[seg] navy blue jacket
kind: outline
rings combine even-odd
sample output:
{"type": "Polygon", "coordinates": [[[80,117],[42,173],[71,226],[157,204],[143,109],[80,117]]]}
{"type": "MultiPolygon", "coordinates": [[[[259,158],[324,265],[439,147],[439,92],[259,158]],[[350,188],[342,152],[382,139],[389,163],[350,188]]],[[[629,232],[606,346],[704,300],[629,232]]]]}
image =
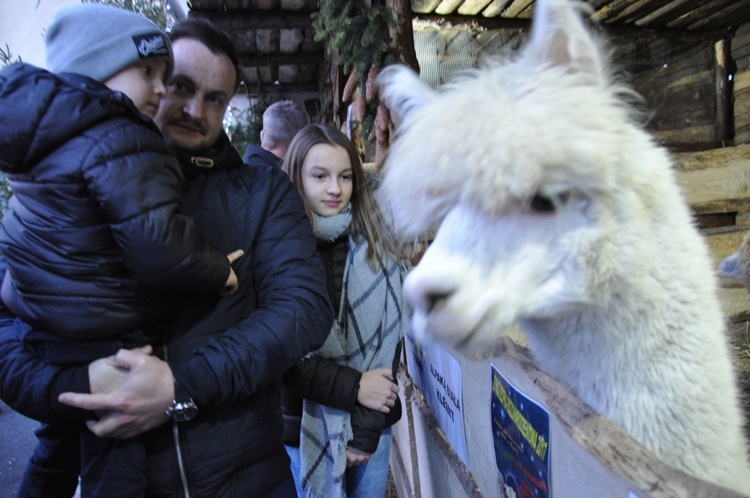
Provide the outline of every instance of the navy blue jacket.
{"type": "Polygon", "coordinates": [[[0,231],[0,248],[8,263],[9,273],[4,282],[1,295],[7,307],[33,327],[76,345],[81,341],[108,340],[148,327],[153,329],[164,308],[163,290],[214,293],[222,288],[230,272],[226,255],[212,248],[190,219],[178,213],[183,181],[180,166],[153,121],[139,112],[128,98],[87,77],[74,74],[56,75],[27,64],[15,64],[0,72],[0,165],[13,191],[0,231]]]}
{"type": "Polygon", "coordinates": [[[266,150],[259,146],[250,144],[247,148],[242,161],[251,166],[268,166],[280,168],[284,161],[271,152],[266,150]]]}
{"type": "MultiPolygon", "coordinates": [[[[240,284],[238,292],[228,298],[189,295],[174,305],[180,318],[170,332],[164,349],[175,378],[199,405],[199,414],[193,421],[164,425],[144,435],[146,439],[148,494],[156,496],[182,496],[178,450],[192,496],[262,496],[289,476],[289,461],[281,442],[283,425],[280,410],[280,385],[282,373],[299,358],[321,346],[332,326],[333,314],[314,237],[300,197],[284,172],[276,168],[247,168],[224,134],[214,150],[204,155],[213,161],[213,168],[198,168],[190,156],[178,154],[186,179],[182,209],[221,252],[242,248],[246,254],[234,265],[240,284]]],[[[65,409],[56,402],[56,394],[65,390],[88,392],[87,369],[62,369],[43,364],[16,336],[11,319],[0,307],[0,397],[21,413],[44,421],[75,416],[74,410],[65,409]]]]}

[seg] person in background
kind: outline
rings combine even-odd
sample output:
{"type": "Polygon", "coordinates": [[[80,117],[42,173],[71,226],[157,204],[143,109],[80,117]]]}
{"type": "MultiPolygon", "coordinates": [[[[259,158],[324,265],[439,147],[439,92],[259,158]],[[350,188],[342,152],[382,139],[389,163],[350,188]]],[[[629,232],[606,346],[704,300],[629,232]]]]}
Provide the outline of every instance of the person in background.
{"type": "Polygon", "coordinates": [[[242,248],[246,254],[234,264],[239,282],[238,291],[227,297],[187,294],[169,303],[175,319],[168,325],[164,342],[155,346],[156,356],[140,350],[124,350],[84,367],[60,367],[43,362],[27,344],[17,339],[18,321],[0,306],[0,397],[20,413],[45,421],[87,416],[89,410],[104,411],[100,419],[86,423],[97,437],[127,438],[142,433],[146,448],[146,496],[287,497],[296,495],[289,460],[281,442],[283,423],[279,407],[282,375],[291,364],[323,344],[332,326],[332,310],[325,288],[323,270],[302,200],[286,174],[277,168],[247,168],[222,129],[222,117],[239,84],[238,58],[231,40],[208,21],[193,17],[175,24],[170,35],[176,65],[155,120],[170,145],[176,152],[185,177],[181,209],[219,250],[242,248]]]}
{"type": "MultiPolygon", "coordinates": [[[[400,418],[401,410],[395,379],[406,316],[402,307],[401,288],[404,271],[399,252],[375,200],[354,144],[339,129],[313,123],[299,131],[290,145],[283,167],[302,196],[326,271],[326,286],[337,311],[333,328],[323,347],[295,366],[284,378],[290,392],[305,397],[301,420],[298,484],[302,495],[309,498],[346,496],[375,498],[384,496],[387,484],[391,426],[400,418]],[[380,387],[374,391],[381,394],[380,400],[372,403],[358,397],[362,381],[374,373],[380,387]],[[322,368],[316,358],[323,358],[347,368],[334,369],[328,363],[322,368]]],[[[295,448],[288,446],[287,451],[294,456],[295,448]]]]}
{"type": "MultiPolygon", "coordinates": [[[[178,163],[153,121],[173,66],[169,40],[151,21],[136,13],[109,6],[84,4],[60,10],[45,34],[48,71],[25,64],[16,64],[0,72],[0,106],[2,138],[0,165],[13,191],[0,231],[0,249],[9,267],[1,289],[4,304],[31,327],[22,338],[44,359],[56,365],[85,365],[122,347],[143,346],[159,340],[163,333],[164,291],[235,292],[238,283],[227,256],[209,246],[192,221],[178,212],[183,176],[178,163]]],[[[83,496],[137,497],[145,492],[145,449],[138,438],[124,441],[97,438],[79,422],[72,424],[45,424],[37,432],[39,444],[27,468],[21,494],[45,494],[44,489],[58,487],[53,473],[37,472],[38,455],[52,453],[57,444],[72,444],[81,451],[80,468],[83,496]]],[[[57,468],[66,473],[67,463],[61,459],[57,468]]]]}
{"type": "Polygon", "coordinates": [[[265,165],[280,168],[290,143],[297,132],[310,123],[309,115],[301,105],[291,100],[281,100],[270,105],[263,113],[263,127],[260,133],[260,146],[250,144],[247,148],[242,161],[251,166],[265,165]]]}

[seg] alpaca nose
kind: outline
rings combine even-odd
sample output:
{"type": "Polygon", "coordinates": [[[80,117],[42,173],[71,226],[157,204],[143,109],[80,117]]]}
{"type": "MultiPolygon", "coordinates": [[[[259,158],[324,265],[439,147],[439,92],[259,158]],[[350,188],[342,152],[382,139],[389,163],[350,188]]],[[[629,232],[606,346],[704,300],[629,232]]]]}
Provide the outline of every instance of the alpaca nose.
{"type": "Polygon", "coordinates": [[[414,308],[424,313],[429,313],[438,308],[455,292],[456,288],[447,275],[439,276],[421,274],[417,268],[413,273],[408,276],[404,283],[404,295],[414,308]]]}

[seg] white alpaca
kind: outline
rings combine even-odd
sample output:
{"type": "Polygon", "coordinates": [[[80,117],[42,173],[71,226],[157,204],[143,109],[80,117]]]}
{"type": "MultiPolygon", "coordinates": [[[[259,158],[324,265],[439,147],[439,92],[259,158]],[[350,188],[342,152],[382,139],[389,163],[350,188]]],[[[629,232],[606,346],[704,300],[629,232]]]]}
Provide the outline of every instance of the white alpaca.
{"type": "Polygon", "coordinates": [[[495,61],[438,91],[429,89],[408,69],[394,65],[379,78],[382,95],[400,128],[384,165],[383,193],[392,206],[397,229],[409,237],[439,227],[435,240],[405,282],[405,295],[414,307],[413,328],[417,336],[473,351],[494,341],[512,324],[519,323],[540,366],[573,388],[582,400],[642,443],[664,461],[700,478],[750,494],[750,469],[732,363],[708,250],[676,185],[668,156],[639,126],[624,102],[632,93],[612,81],[605,54],[583,24],[578,3],[570,0],[538,0],[530,42],[514,61],[495,61]]]}

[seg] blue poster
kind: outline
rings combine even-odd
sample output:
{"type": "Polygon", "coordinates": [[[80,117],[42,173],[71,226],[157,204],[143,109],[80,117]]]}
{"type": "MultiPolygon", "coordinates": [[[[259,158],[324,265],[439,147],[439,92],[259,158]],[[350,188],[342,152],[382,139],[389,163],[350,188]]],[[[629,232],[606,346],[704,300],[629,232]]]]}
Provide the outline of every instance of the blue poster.
{"type": "Polygon", "coordinates": [[[549,414],[544,408],[512,386],[492,364],[491,373],[492,390],[491,399],[491,417],[496,463],[498,471],[498,485],[505,488],[505,495],[511,498],[546,498],[550,497],[549,478],[549,414]]]}

